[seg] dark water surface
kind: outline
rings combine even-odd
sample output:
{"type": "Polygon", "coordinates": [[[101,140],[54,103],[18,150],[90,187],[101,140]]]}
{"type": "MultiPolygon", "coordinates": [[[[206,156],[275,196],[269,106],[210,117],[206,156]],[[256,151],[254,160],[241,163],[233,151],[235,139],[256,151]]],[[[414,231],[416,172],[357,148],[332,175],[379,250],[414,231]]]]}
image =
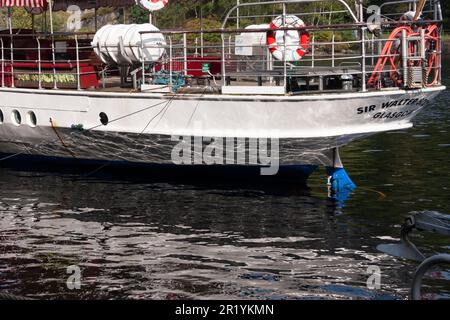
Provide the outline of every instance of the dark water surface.
{"type": "MultiPolygon", "coordinates": [[[[269,299],[341,298],[346,299],[404,299],[408,297],[410,284],[417,263],[391,257],[376,250],[377,245],[398,241],[402,220],[413,211],[434,211],[450,213],[449,195],[450,149],[450,90],[446,92],[417,119],[415,128],[407,131],[381,134],[347,147],[341,152],[348,171],[359,187],[341,210],[328,198],[324,171],[320,171],[311,178],[308,190],[299,184],[268,181],[250,184],[241,180],[221,181],[203,178],[202,183],[189,179],[119,179],[107,173],[86,177],[84,169],[79,172],[57,172],[0,168],[0,291],[37,298],[66,299],[130,298],[137,299],[204,299],[208,298],[269,299]],[[67,266],[78,265],[82,274],[81,289],[72,291],[67,288],[67,266]],[[369,290],[366,284],[368,266],[378,266],[381,270],[381,289],[369,290]]],[[[450,239],[426,233],[415,233],[413,241],[427,253],[450,251],[450,239]]],[[[448,297],[450,293],[450,283],[431,279],[426,281],[427,293],[448,297]]]]}

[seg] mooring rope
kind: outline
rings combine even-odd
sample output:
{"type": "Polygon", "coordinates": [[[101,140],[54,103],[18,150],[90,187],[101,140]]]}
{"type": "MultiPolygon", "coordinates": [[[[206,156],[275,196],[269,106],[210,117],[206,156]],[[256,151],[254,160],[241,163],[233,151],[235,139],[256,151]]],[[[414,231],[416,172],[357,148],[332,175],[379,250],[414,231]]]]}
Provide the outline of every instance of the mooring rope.
{"type": "MultiPolygon", "coordinates": [[[[114,119],[108,122],[110,123],[115,122],[126,118],[143,112],[148,110],[159,106],[168,103],[168,101],[163,101],[134,112],[125,115],[115,119],[114,119]]],[[[0,158],[0,162],[2,162],[13,158],[22,155],[26,153],[26,151],[23,151],[12,154],[2,158],[0,158]]],[[[43,143],[37,144],[32,147],[36,148],[39,147],[45,144],[57,142],[61,142],[61,138],[59,138],[52,141],[43,143]]],[[[88,132],[100,127],[104,125],[102,123],[101,125],[97,125],[93,127],[83,130],[84,132],[88,132]]],[[[175,97],[175,95],[174,94],[169,101],[172,101],[175,97]]],[[[71,135],[74,134],[72,131],[71,135]]]]}
{"type": "MultiPolygon", "coordinates": [[[[167,101],[165,103],[164,101],[165,105],[155,116],[151,118],[144,128],[138,135],[139,136],[143,134],[148,127],[153,121],[155,119],[161,114],[162,114],[162,118],[170,106],[176,96],[175,94],[167,101]]],[[[94,170],[91,171],[84,175],[83,174],[83,178],[86,178],[102,170],[108,166],[112,163],[112,160],[108,160],[107,162],[103,164],[99,167],[94,170]]],[[[159,103],[156,105],[160,105],[164,103],[159,103]]],[[[88,131],[92,130],[92,128],[89,130],[88,131]]]]}
{"type": "Polygon", "coordinates": [[[166,104],[155,116],[151,118],[144,128],[139,134],[138,136],[142,135],[147,129],[153,121],[155,119],[160,115],[162,114],[162,118],[163,117],[173,101],[175,97],[175,95],[172,96],[172,97],[166,104]]]}
{"type": "Polygon", "coordinates": [[[383,200],[387,198],[387,194],[386,194],[382,192],[371,188],[363,187],[358,187],[358,189],[363,190],[369,191],[374,193],[378,194],[380,198],[379,199],[379,200],[383,200]]]}
{"type": "MultiPolygon", "coordinates": [[[[200,104],[200,100],[199,100],[196,105],[194,110],[190,117],[190,118],[186,127],[187,128],[189,127],[193,119],[194,115],[195,115],[200,104]]],[[[200,98],[204,96],[207,90],[206,87],[205,89],[202,93],[200,97],[200,98]]]]}
{"type": "Polygon", "coordinates": [[[64,148],[70,153],[73,158],[76,158],[76,156],[75,154],[64,141],[57,130],[57,128],[52,118],[49,119],[52,128],[54,132],[58,138],[64,148]]]}

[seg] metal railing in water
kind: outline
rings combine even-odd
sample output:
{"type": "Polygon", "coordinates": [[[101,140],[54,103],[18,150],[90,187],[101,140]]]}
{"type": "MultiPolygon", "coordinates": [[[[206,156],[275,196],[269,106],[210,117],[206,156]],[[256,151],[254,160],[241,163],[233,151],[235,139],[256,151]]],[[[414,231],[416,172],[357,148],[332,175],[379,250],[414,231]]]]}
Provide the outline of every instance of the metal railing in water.
{"type": "MultiPolygon", "coordinates": [[[[381,33],[377,35],[369,31],[362,12],[366,9],[361,4],[356,15],[345,1],[332,1],[340,6],[323,9],[320,15],[309,12],[302,12],[298,6],[308,3],[326,3],[331,1],[307,0],[257,2],[256,4],[245,3],[230,9],[220,29],[195,31],[175,30],[141,32],[141,45],[134,47],[142,52],[153,49],[164,49],[165,53],[160,61],[149,61],[142,55],[139,64],[124,66],[112,66],[116,70],[126,70],[122,78],[132,77],[134,87],[165,84],[172,92],[182,87],[197,87],[216,88],[215,93],[226,87],[252,87],[281,88],[283,93],[298,93],[330,90],[363,91],[385,88],[395,88],[407,86],[410,61],[420,60],[425,64],[425,27],[436,24],[441,30],[442,12],[438,1],[429,0],[424,12],[429,18],[414,23],[416,34],[414,40],[402,34],[393,39],[388,37],[392,31],[401,26],[411,26],[411,23],[400,23],[392,12],[385,14],[383,10],[396,5],[405,5],[414,10],[418,0],[402,0],[383,3],[378,14],[383,18],[381,33]],[[281,27],[276,30],[285,37],[292,32],[308,32],[310,37],[309,50],[301,60],[290,61],[285,53],[282,60],[275,60],[265,39],[267,32],[275,31],[269,27],[254,28],[256,22],[269,22],[275,17],[281,16],[284,23],[289,15],[320,21],[324,15],[329,23],[319,25],[311,23],[299,28],[281,27]],[[162,33],[167,41],[165,45],[150,45],[142,41],[142,36],[147,33],[162,33]],[[271,14],[259,14],[257,10],[248,10],[250,14],[242,15],[243,9],[262,5],[277,7],[271,14]],[[377,65],[384,57],[396,62],[377,70],[377,65]],[[261,36],[259,43],[245,43],[241,39],[261,36]],[[390,55],[382,52],[390,44],[398,49],[390,55]],[[408,45],[416,48],[414,55],[408,51],[408,45]],[[339,17],[339,23],[334,23],[335,15],[339,17]],[[397,77],[399,82],[386,81],[397,77]],[[370,79],[378,79],[378,83],[372,83],[370,79]],[[245,24],[253,27],[238,28],[245,24]],[[235,14],[240,9],[240,15],[235,14]]],[[[31,79],[38,89],[65,88],[83,90],[83,78],[93,74],[102,78],[103,86],[119,76],[117,72],[107,75],[110,67],[95,59],[94,49],[90,43],[93,34],[58,33],[52,34],[0,35],[1,87],[15,87],[18,79],[31,79]],[[64,85],[64,74],[72,79],[70,86],[64,85]],[[70,71],[57,69],[64,63],[70,71]],[[84,65],[95,65],[94,70],[88,69],[84,65]],[[65,43],[64,47],[57,46],[60,42],[65,43]],[[32,40],[36,45],[30,45],[32,40]]],[[[440,36],[434,50],[436,62],[425,73],[438,75],[436,85],[441,81],[441,41],[440,36]]],[[[298,45],[285,42],[281,45],[284,52],[295,51],[298,45]]],[[[124,85],[123,80],[117,86],[124,85]]]]}

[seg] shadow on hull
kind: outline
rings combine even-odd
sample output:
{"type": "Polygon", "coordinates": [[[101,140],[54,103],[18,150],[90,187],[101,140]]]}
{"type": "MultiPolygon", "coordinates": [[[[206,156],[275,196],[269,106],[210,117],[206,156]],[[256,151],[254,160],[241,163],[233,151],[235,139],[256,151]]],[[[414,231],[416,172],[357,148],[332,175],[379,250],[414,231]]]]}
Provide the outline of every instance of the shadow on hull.
{"type": "Polygon", "coordinates": [[[14,171],[71,175],[73,180],[94,180],[119,181],[133,183],[154,183],[163,182],[193,185],[206,188],[221,188],[225,189],[238,188],[263,190],[267,192],[283,195],[297,194],[308,195],[309,191],[307,184],[308,177],[318,168],[313,165],[292,165],[280,167],[278,174],[271,176],[261,176],[261,166],[233,166],[181,165],[136,163],[115,161],[83,160],[71,158],[59,158],[28,155],[20,155],[5,159],[9,155],[1,154],[0,168],[7,168],[14,171]]]}

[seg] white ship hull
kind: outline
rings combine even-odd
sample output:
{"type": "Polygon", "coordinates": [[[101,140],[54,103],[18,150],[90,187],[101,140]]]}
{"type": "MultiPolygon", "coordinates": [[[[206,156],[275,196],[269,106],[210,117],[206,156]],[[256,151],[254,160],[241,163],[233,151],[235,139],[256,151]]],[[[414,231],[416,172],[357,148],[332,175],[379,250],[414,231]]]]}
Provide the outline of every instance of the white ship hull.
{"type": "Polygon", "coordinates": [[[177,143],[172,136],[195,137],[247,138],[280,139],[280,164],[315,164],[332,165],[328,150],[345,145],[352,141],[375,133],[410,128],[412,120],[445,87],[435,87],[426,89],[329,94],[321,94],[306,96],[256,96],[179,94],[90,92],[80,91],[16,89],[0,88],[0,109],[3,114],[3,121],[0,125],[0,153],[9,154],[19,153],[53,157],[75,157],[81,159],[154,163],[172,163],[171,152],[177,143]],[[37,126],[32,126],[27,115],[31,111],[36,114],[37,126]],[[99,113],[105,113],[109,121],[108,125],[101,125],[99,113]],[[20,126],[15,119],[14,110],[19,112],[22,120],[20,126]]]}

